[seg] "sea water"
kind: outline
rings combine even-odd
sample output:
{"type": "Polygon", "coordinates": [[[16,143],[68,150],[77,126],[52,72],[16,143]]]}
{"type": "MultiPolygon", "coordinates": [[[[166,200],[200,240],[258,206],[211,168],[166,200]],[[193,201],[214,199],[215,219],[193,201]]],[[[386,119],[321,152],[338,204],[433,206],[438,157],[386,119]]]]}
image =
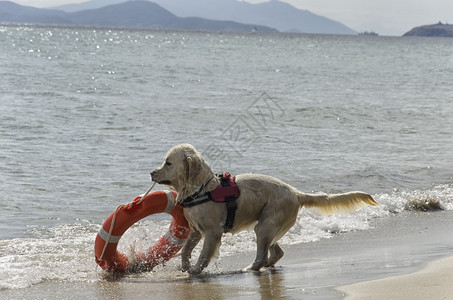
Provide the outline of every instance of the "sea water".
{"type": "MultiPolygon", "coordinates": [[[[370,193],[381,206],[364,209],[352,215],[320,217],[302,209],[294,227],[281,240],[282,245],[309,243],[343,232],[368,229],[370,219],[392,217],[420,207],[453,210],[453,86],[450,81],[453,70],[453,39],[280,34],[152,31],[16,26],[0,26],[0,289],[22,288],[45,282],[97,281],[101,272],[94,262],[94,239],[104,219],[119,205],[130,201],[150,187],[149,172],[160,164],[166,151],[177,143],[190,143],[203,153],[215,172],[228,171],[233,174],[250,172],[272,175],[305,192],[341,192],[360,190],[370,193]]],[[[124,235],[119,245],[120,252],[132,253],[137,249],[145,249],[166,232],[170,221],[168,215],[155,215],[135,225],[124,235]]],[[[226,236],[221,247],[221,256],[254,251],[253,232],[244,232],[234,236],[226,236]]]]}

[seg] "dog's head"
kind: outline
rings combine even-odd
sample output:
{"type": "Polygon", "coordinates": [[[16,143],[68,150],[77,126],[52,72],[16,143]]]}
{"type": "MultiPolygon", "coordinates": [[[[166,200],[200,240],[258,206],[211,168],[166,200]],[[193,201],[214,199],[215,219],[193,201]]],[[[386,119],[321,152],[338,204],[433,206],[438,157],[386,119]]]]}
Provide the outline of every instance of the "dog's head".
{"type": "Polygon", "coordinates": [[[177,191],[180,197],[187,197],[194,193],[203,183],[206,174],[211,174],[210,168],[201,156],[191,144],[181,144],[170,149],[165,156],[163,164],[151,172],[152,180],[158,183],[173,186],[177,191]]]}

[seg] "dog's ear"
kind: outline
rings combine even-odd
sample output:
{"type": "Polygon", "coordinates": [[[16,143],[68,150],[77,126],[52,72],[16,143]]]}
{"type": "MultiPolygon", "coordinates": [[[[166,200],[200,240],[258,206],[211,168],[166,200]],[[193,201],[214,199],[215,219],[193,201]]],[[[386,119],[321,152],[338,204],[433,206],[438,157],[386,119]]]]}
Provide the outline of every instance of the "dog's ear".
{"type": "Polygon", "coordinates": [[[192,180],[196,178],[200,172],[202,164],[201,165],[201,160],[198,154],[193,154],[193,155],[186,157],[187,167],[186,172],[187,170],[187,178],[191,179],[192,180]]]}

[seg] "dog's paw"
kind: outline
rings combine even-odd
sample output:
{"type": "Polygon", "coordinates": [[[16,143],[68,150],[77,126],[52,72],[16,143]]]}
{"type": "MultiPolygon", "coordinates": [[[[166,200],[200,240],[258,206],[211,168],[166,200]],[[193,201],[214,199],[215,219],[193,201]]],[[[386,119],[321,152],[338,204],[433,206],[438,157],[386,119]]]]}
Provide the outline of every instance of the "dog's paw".
{"type": "Polygon", "coordinates": [[[253,272],[252,267],[252,265],[250,265],[246,267],[241,270],[241,271],[245,273],[249,272],[253,272]]]}
{"type": "Polygon", "coordinates": [[[181,267],[181,271],[184,272],[185,272],[189,271],[191,267],[190,264],[191,263],[182,263],[181,267]]]}
{"type": "Polygon", "coordinates": [[[194,275],[199,275],[202,271],[202,269],[198,267],[192,267],[194,268],[190,268],[189,273],[189,274],[194,275]]]}
{"type": "Polygon", "coordinates": [[[242,272],[260,272],[261,267],[257,268],[258,267],[254,265],[256,264],[252,264],[246,267],[247,268],[242,269],[242,272]]]}

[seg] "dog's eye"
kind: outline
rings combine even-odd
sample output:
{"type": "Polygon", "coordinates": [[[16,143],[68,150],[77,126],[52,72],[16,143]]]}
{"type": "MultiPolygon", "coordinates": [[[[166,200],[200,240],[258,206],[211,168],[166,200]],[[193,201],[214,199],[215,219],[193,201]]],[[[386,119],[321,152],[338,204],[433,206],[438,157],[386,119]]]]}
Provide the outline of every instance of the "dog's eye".
{"type": "Polygon", "coordinates": [[[168,161],[167,162],[166,160],[165,165],[170,166],[172,165],[172,163],[168,161]]]}

